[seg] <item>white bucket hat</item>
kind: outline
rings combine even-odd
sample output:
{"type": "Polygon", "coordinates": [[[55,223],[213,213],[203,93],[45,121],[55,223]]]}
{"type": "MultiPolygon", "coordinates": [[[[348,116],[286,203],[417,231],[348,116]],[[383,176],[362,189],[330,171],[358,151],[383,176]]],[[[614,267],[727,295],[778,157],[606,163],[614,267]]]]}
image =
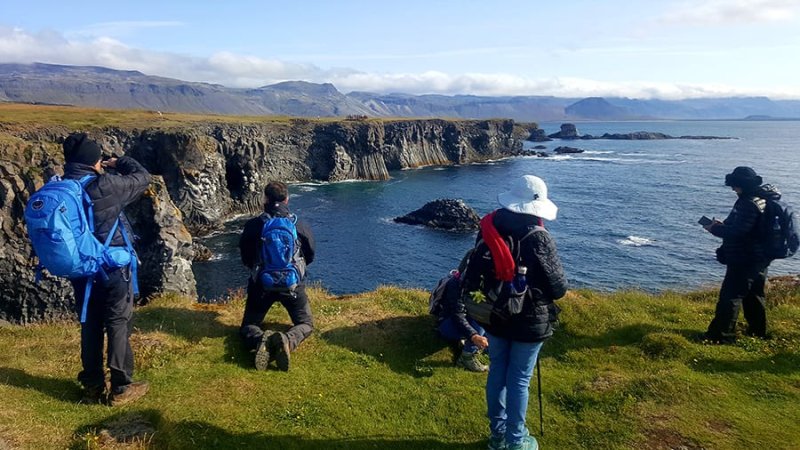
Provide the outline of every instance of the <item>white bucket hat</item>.
{"type": "Polygon", "coordinates": [[[497,199],[500,205],[509,210],[514,212],[536,216],[546,220],[555,220],[557,215],[558,208],[553,202],[548,199],[548,192],[547,187],[544,181],[538,177],[531,175],[525,175],[516,180],[509,191],[497,195],[497,199]]]}

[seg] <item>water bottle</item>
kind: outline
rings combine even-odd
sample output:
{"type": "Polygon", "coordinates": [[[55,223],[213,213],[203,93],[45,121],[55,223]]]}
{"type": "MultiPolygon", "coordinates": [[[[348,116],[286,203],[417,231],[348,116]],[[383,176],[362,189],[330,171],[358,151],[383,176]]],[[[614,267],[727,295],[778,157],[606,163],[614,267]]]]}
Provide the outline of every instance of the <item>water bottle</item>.
{"type": "Polygon", "coordinates": [[[527,268],[526,266],[521,266],[521,265],[517,267],[517,272],[512,281],[512,286],[514,290],[518,293],[522,293],[526,290],[527,282],[526,278],[527,268]]]}

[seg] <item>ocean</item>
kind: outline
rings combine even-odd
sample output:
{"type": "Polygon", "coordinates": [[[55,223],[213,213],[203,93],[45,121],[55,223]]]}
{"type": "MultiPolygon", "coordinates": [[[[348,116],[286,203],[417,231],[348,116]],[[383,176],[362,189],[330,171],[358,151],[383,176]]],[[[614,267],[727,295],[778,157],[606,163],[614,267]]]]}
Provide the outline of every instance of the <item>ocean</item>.
{"type": "MultiPolygon", "coordinates": [[[[389,181],[373,182],[305,183],[290,185],[289,208],[311,225],[316,237],[317,257],[309,268],[308,279],[335,294],[358,293],[386,284],[429,289],[457,263],[474,242],[474,234],[449,232],[395,223],[391,220],[438,198],[460,198],[482,215],[498,207],[495,196],[509,188],[511,180],[527,173],[546,180],[552,200],[559,208],[557,220],[545,223],[555,239],[571,287],[602,290],[639,289],[654,292],[669,290],[684,291],[719,284],[726,268],[715,261],[714,252],[720,241],[696,224],[701,215],[724,219],[737,197],[724,183],[724,176],[738,165],[750,165],[768,182],[778,186],[787,202],[800,209],[800,185],[796,178],[800,168],[797,140],[800,135],[800,121],[652,121],[577,123],[578,133],[596,135],[642,131],[662,132],[673,136],[704,135],[732,137],[724,140],[664,140],[642,141],[600,140],[543,142],[549,152],[561,144],[585,149],[585,153],[548,157],[522,156],[473,165],[426,168],[393,172],[389,181]]],[[[201,298],[210,302],[246,285],[247,273],[239,261],[238,236],[245,219],[229,221],[224,231],[199,240],[214,252],[212,261],[193,264],[201,298]]],[[[773,262],[769,275],[800,273],[800,256],[773,262]]],[[[539,124],[548,134],[558,131],[560,123],[539,124]]],[[[525,150],[539,144],[525,141],[525,150]]]]}

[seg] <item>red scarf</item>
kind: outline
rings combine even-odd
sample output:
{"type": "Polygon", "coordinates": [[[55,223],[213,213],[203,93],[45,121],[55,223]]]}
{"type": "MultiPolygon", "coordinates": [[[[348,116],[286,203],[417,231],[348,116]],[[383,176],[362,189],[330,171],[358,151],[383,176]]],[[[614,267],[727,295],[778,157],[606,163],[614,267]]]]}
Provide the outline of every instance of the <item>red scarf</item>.
{"type": "Polygon", "coordinates": [[[500,235],[492,222],[497,211],[495,211],[485,216],[480,222],[480,226],[482,238],[489,248],[494,262],[496,277],[502,281],[511,281],[515,273],[515,262],[511,254],[509,247],[500,235]]]}

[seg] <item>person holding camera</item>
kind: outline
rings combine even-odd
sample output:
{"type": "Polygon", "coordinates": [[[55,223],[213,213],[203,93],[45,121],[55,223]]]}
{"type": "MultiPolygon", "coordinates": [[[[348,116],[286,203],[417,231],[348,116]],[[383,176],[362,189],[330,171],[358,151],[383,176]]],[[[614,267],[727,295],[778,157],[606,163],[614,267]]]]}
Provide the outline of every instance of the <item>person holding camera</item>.
{"type": "Polygon", "coordinates": [[[707,341],[715,343],[734,343],[736,339],[736,325],[740,310],[743,306],[745,318],[748,324],[746,334],[764,338],[766,334],[765,286],[770,260],[765,255],[758,233],[758,226],[766,206],[766,201],[758,195],[763,179],[750,167],[740,166],[725,176],[725,185],[730,187],[738,197],[725,221],[712,220],[704,224],[704,228],[714,236],[722,238],[722,244],[716,251],[717,260],[726,266],[726,273],[720,289],[715,315],[702,338],[707,341]]]}
{"type": "MultiPolygon", "coordinates": [[[[103,276],[70,280],[74,289],[78,311],[86,310],[85,320],[81,325],[81,360],[83,369],[77,377],[84,388],[83,403],[98,403],[107,398],[112,407],[131,402],[143,396],[150,388],[147,382],[133,382],[134,358],[129,340],[132,330],[132,316],[134,300],[132,265],[114,268],[106,268],[103,276]],[[107,391],[103,361],[104,334],[107,338],[107,364],[110,370],[110,390],[107,391]],[[89,298],[85,300],[86,289],[90,289],[89,298]]],[[[110,247],[129,247],[127,240],[132,239],[131,228],[123,212],[124,208],[139,198],[145,191],[151,180],[150,174],[137,160],[126,156],[101,161],[101,148],[99,143],[84,133],[73,133],[67,137],[63,143],[65,162],[63,179],[88,180],[84,188],[93,205],[94,235],[101,244],[110,237],[110,247]]]]}

